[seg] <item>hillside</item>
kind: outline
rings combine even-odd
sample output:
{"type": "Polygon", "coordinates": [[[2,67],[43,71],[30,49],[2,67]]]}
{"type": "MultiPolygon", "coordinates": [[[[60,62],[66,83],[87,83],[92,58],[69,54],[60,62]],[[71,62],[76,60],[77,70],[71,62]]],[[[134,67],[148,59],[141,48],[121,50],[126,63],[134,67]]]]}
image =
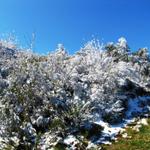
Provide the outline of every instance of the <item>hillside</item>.
{"type": "Polygon", "coordinates": [[[71,150],[76,149],[100,149],[102,143],[109,144],[116,139],[118,134],[128,125],[140,118],[148,118],[150,114],[150,57],[146,48],[141,48],[136,51],[131,51],[125,38],[120,38],[117,43],[109,43],[103,46],[94,40],[89,42],[74,55],[69,55],[63,46],[59,44],[57,49],[45,56],[39,55],[27,50],[21,49],[9,42],[0,41],[0,149],[31,150],[62,149],[67,149],[71,150]]]}

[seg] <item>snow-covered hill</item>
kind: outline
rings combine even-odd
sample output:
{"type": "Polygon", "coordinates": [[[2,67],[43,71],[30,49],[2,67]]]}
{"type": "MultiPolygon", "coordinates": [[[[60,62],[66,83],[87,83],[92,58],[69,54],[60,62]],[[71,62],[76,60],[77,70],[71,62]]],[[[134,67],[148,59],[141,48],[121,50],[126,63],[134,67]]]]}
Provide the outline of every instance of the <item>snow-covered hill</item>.
{"type": "Polygon", "coordinates": [[[127,44],[127,42],[124,38],[120,38],[117,43],[109,43],[102,47],[97,41],[90,41],[81,49],[73,55],[69,55],[63,46],[59,44],[57,50],[45,56],[41,56],[31,52],[32,51],[21,50],[11,43],[1,41],[0,44],[0,126],[0,149],[8,148],[13,149],[42,149],[44,150],[59,147],[69,149],[75,149],[76,146],[79,149],[88,149],[93,144],[98,144],[108,142],[115,137],[118,132],[135,117],[149,116],[150,107],[150,61],[148,51],[146,48],[142,48],[135,52],[132,52],[127,44]]]}

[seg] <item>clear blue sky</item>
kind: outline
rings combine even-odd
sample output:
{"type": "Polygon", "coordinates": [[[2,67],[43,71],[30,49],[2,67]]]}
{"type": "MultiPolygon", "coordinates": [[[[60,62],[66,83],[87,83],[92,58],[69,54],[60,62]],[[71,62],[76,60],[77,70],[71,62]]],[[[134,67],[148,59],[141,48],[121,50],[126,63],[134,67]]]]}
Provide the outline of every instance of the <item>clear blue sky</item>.
{"type": "Polygon", "coordinates": [[[31,36],[32,32],[35,32],[36,35],[35,46],[34,50],[39,53],[45,53],[50,50],[55,50],[57,43],[63,43],[66,48],[70,53],[74,52],[79,49],[86,42],[94,37],[105,43],[109,41],[116,41],[120,36],[124,36],[127,40],[131,48],[135,50],[141,47],[146,47],[150,48],[150,0],[0,0],[0,33],[7,33],[11,32],[15,29],[15,33],[23,45],[29,43],[31,36]]]}

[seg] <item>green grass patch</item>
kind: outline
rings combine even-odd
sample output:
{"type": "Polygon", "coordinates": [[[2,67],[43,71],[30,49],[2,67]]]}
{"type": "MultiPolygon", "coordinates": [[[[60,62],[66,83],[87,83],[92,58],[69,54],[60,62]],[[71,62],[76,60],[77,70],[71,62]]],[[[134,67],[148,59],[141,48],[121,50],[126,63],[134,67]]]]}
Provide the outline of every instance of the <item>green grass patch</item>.
{"type": "Polygon", "coordinates": [[[126,131],[128,135],[132,137],[131,139],[126,138],[118,137],[118,142],[113,142],[112,145],[104,145],[102,146],[103,150],[150,150],[150,119],[148,120],[149,124],[148,126],[144,126],[144,125],[141,127],[139,132],[134,131],[130,128],[128,127],[126,131]]]}

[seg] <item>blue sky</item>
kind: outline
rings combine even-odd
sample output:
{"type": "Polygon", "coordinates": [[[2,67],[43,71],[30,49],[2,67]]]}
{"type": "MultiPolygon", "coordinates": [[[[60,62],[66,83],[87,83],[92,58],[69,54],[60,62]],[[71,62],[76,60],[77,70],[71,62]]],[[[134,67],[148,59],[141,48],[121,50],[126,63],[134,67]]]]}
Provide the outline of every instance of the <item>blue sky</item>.
{"type": "Polygon", "coordinates": [[[34,32],[36,36],[35,40],[35,44],[34,51],[41,53],[45,53],[51,50],[55,49],[58,43],[63,43],[67,50],[72,53],[80,49],[86,42],[94,37],[105,43],[111,41],[117,41],[118,37],[124,36],[127,40],[131,49],[135,50],[141,47],[146,47],[150,48],[150,0],[0,0],[0,34],[4,33],[5,34],[14,31],[19,40],[22,45],[29,45],[31,38],[32,33],[34,32]]]}

